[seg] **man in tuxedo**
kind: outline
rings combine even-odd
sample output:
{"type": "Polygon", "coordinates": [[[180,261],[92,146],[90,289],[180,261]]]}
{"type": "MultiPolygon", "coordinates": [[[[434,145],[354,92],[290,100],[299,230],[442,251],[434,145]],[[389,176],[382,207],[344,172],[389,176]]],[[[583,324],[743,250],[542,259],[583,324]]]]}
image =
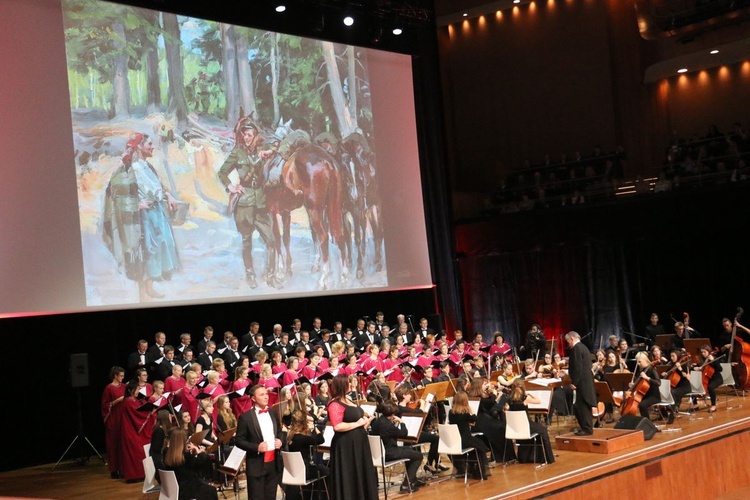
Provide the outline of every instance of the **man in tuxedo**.
{"type": "Polygon", "coordinates": [[[353,333],[355,340],[359,338],[361,336],[366,334],[366,327],[365,320],[361,318],[357,320],[356,324],[356,328],[353,333]]]}
{"type": "Polygon", "coordinates": [[[182,369],[187,370],[193,363],[198,362],[194,356],[194,352],[192,347],[188,347],[183,350],[182,359],[176,361],[184,368],[182,369]]]}
{"type": "Polygon", "coordinates": [[[376,328],[377,330],[382,332],[382,327],[384,326],[388,326],[386,322],[385,324],[384,318],[384,314],[382,311],[378,311],[375,316],[376,328]]]}
{"type": "Polygon", "coordinates": [[[564,335],[570,349],[569,364],[569,373],[572,382],[571,388],[576,391],[576,398],[573,408],[574,414],[580,427],[576,432],[576,435],[593,435],[593,422],[592,407],[597,407],[597,402],[592,367],[591,354],[585,345],[581,343],[579,334],[573,330],[564,335]]]}
{"type": "Polygon", "coordinates": [[[223,337],[223,341],[216,344],[216,351],[220,354],[222,354],[225,349],[229,346],[229,340],[234,336],[233,332],[229,331],[225,331],[223,337]]]}
{"type": "Polygon", "coordinates": [[[172,374],[172,370],[175,365],[178,364],[175,358],[175,349],[171,346],[165,346],[163,359],[156,365],[153,376],[155,380],[163,381],[172,374]]]}
{"type": "Polygon", "coordinates": [[[287,357],[291,354],[293,350],[293,346],[290,342],[289,334],[285,332],[282,332],[279,343],[274,350],[281,352],[282,356],[282,361],[285,361],[287,357]]]}
{"type": "Polygon", "coordinates": [[[301,338],[299,342],[295,344],[295,351],[298,346],[303,346],[307,352],[311,352],[313,345],[310,338],[310,333],[305,330],[301,330],[301,338]]]}
{"type": "Polygon", "coordinates": [[[268,393],[266,387],[259,385],[254,385],[249,392],[254,403],[254,407],[242,414],[238,421],[235,442],[239,448],[246,451],[247,489],[249,500],[275,500],[281,467],[282,429],[277,412],[268,410],[268,393]]]}
{"type": "Polygon", "coordinates": [[[264,346],[264,338],[261,333],[257,333],[254,338],[253,343],[246,347],[242,352],[252,360],[255,360],[255,356],[258,352],[263,351],[269,354],[272,349],[268,346],[264,346]]]}
{"type": "Polygon", "coordinates": [[[229,342],[229,346],[222,355],[222,357],[224,360],[226,369],[229,373],[233,373],[236,366],[239,361],[241,355],[239,351],[239,339],[235,337],[232,337],[229,342]]]}
{"type": "Polygon", "coordinates": [[[358,347],[363,350],[366,344],[374,344],[379,345],[381,340],[380,336],[376,329],[376,325],[374,321],[367,322],[367,329],[365,333],[357,338],[358,347]]]}
{"type": "Polygon", "coordinates": [[[148,345],[147,340],[142,339],[137,342],[137,348],[136,352],[129,354],[127,362],[127,368],[131,376],[134,375],[136,369],[146,366],[149,361],[147,353],[148,345]]]}
{"type": "Polygon", "coordinates": [[[214,341],[210,341],[206,343],[205,351],[198,356],[198,360],[203,370],[210,370],[212,366],[213,360],[220,356],[215,353],[216,349],[216,345],[214,341]]]}
{"type": "Polygon", "coordinates": [[[395,324],[394,329],[398,330],[402,324],[406,324],[409,331],[411,331],[411,329],[406,322],[406,318],[403,314],[399,314],[398,316],[397,314],[396,326],[395,324]]]}
{"type": "Polygon", "coordinates": [[[154,345],[150,346],[147,351],[147,357],[149,362],[153,362],[162,357],[165,345],[166,339],[166,335],[162,332],[156,332],[154,338],[155,342],[154,345]]]}
{"type": "Polygon", "coordinates": [[[255,337],[259,332],[260,327],[258,322],[252,322],[249,328],[249,332],[240,338],[239,347],[241,351],[245,352],[246,348],[255,344],[255,337]]]}
{"type": "Polygon", "coordinates": [[[207,343],[212,340],[213,335],[214,331],[212,326],[207,326],[204,328],[203,339],[197,344],[197,348],[196,352],[198,356],[204,352],[205,352],[207,343]]]}
{"type": "Polygon", "coordinates": [[[320,345],[323,347],[324,357],[330,358],[332,354],[332,346],[335,341],[331,339],[331,335],[330,331],[326,329],[321,329],[321,337],[318,343],[320,345]]]}
{"type": "Polygon", "coordinates": [[[290,343],[293,345],[301,339],[301,320],[296,318],[292,322],[291,328],[292,328],[290,335],[290,343]]]}
{"type": "Polygon", "coordinates": [[[316,341],[320,338],[320,334],[322,329],[322,320],[318,317],[313,318],[313,327],[310,331],[310,338],[312,341],[316,341]]]}
{"type": "Polygon", "coordinates": [[[429,334],[435,335],[433,334],[435,333],[433,329],[428,327],[428,320],[424,317],[420,319],[419,324],[419,328],[417,331],[421,336],[422,340],[423,339],[429,334]]]}
{"type": "Polygon", "coordinates": [[[380,333],[380,337],[384,340],[388,339],[392,346],[396,344],[395,337],[391,337],[391,332],[390,327],[386,324],[384,324],[378,329],[376,324],[376,328],[380,333]]]}
{"type": "Polygon", "coordinates": [[[346,347],[353,346],[356,348],[357,346],[356,340],[353,333],[352,329],[348,328],[346,328],[343,335],[344,335],[342,342],[344,343],[346,347]]]}
{"type": "Polygon", "coordinates": [[[183,355],[184,350],[189,347],[191,347],[191,333],[182,333],[180,336],[180,344],[181,345],[177,346],[175,355],[181,359],[183,355]]]}
{"type": "Polygon", "coordinates": [[[340,321],[336,321],[333,326],[333,330],[331,332],[329,342],[334,343],[338,341],[343,341],[344,339],[343,325],[340,321]]]}
{"type": "MultiPolygon", "coordinates": [[[[408,325],[405,323],[401,323],[397,331],[397,336],[401,336],[404,340],[404,344],[410,345],[415,341],[415,337],[414,333],[408,331],[408,325]]],[[[420,337],[423,343],[425,341],[424,337],[420,337]]]]}

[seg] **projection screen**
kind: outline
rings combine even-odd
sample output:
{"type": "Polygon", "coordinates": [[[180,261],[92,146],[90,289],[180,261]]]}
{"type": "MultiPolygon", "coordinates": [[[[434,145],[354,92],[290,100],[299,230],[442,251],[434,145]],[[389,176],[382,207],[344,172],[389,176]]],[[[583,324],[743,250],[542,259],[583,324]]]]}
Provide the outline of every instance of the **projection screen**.
{"type": "Polygon", "coordinates": [[[0,29],[3,35],[0,105],[4,117],[0,137],[0,260],[0,317],[378,291],[432,286],[424,219],[410,56],[336,44],[94,0],[0,0],[0,29]]]}

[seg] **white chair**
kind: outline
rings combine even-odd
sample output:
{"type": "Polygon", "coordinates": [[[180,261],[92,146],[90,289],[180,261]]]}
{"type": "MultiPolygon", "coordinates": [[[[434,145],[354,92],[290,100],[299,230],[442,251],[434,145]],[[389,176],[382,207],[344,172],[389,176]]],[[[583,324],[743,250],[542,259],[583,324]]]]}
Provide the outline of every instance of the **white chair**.
{"type": "MultiPolygon", "coordinates": [[[[659,390],[660,394],[660,402],[656,403],[651,407],[657,410],[661,414],[661,409],[666,408],[671,410],[672,407],[675,406],[675,402],[671,392],[671,385],[669,379],[661,379],[659,390]]],[[[676,419],[677,425],[680,429],[663,429],[666,430],[682,430],[681,424],[676,419]]]]}
{"type": "Polygon", "coordinates": [[[161,488],[159,500],[179,500],[179,485],[174,471],[160,470],[159,473],[161,481],[161,488]]]}
{"type": "MultiPolygon", "coordinates": [[[[385,450],[381,438],[378,436],[368,435],[368,438],[372,460],[375,467],[380,469],[382,473],[383,487],[385,498],[387,500],[388,489],[388,485],[391,481],[392,473],[386,478],[386,470],[400,464],[404,464],[410,460],[406,458],[389,461],[386,461],[385,456],[385,450]]],[[[411,489],[411,484],[406,471],[404,473],[407,481],[411,489]]]]}
{"type": "Polygon", "coordinates": [[[142,492],[144,494],[152,493],[160,491],[161,487],[156,481],[156,472],[154,463],[152,457],[148,456],[143,460],[143,465],[145,474],[142,492]]]}
{"type": "MultiPolygon", "coordinates": [[[[306,469],[306,464],[301,452],[286,452],[282,451],[283,466],[282,485],[289,486],[296,486],[300,488],[300,494],[302,495],[303,488],[323,479],[323,483],[327,498],[331,499],[325,480],[325,476],[320,476],[310,479],[307,478],[306,469]]],[[[311,497],[315,490],[314,485],[311,491],[311,497]]]]}
{"type": "MultiPolygon", "coordinates": [[[[720,387],[727,387],[735,392],[735,396],[740,397],[736,387],[736,383],[733,376],[732,372],[731,363],[720,363],[722,370],[721,374],[722,376],[723,382],[720,387]]],[[[726,396],[725,401],[728,410],[729,408],[728,403],[729,391],[727,391],[725,395],[726,396]]]]}
{"type": "MultiPolygon", "coordinates": [[[[473,447],[463,448],[461,436],[457,425],[453,424],[438,424],[438,432],[439,442],[438,453],[456,456],[466,456],[466,462],[476,462],[479,470],[481,479],[484,480],[484,478],[478,451],[473,447]],[[476,459],[470,459],[469,454],[474,452],[476,459]]],[[[464,466],[464,482],[467,483],[468,479],[468,467],[464,466]]]]}
{"type": "Polygon", "coordinates": [[[702,371],[692,370],[689,376],[691,389],[689,393],[686,394],[686,397],[688,397],[692,408],[692,398],[699,398],[706,399],[706,392],[702,382],[702,371]]]}
{"type": "MultiPolygon", "coordinates": [[[[544,459],[544,463],[535,466],[538,468],[544,467],[548,462],[546,455],[546,451],[541,436],[537,433],[531,433],[528,417],[526,411],[505,411],[506,420],[505,445],[507,448],[507,442],[513,440],[522,440],[533,441],[533,447],[539,446],[542,450],[544,459]]],[[[504,449],[503,456],[505,456],[505,447],[504,449]]],[[[517,441],[514,445],[518,446],[517,441]]]]}

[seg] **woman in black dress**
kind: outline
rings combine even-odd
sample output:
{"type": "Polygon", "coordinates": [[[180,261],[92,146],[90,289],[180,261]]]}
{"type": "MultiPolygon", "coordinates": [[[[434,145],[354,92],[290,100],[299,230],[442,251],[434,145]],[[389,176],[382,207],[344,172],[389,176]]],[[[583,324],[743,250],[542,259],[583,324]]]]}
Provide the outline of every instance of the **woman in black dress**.
{"type": "Polygon", "coordinates": [[[167,449],[165,453],[164,462],[165,469],[174,471],[179,487],[179,500],[187,499],[208,500],[218,499],[217,489],[200,479],[200,471],[211,467],[211,460],[202,447],[197,447],[187,442],[187,434],[182,428],[174,428],[170,434],[167,449]]]}
{"type": "Polygon", "coordinates": [[[710,346],[705,344],[700,347],[701,366],[694,367],[695,370],[706,371],[710,368],[713,369],[713,373],[710,377],[707,386],[707,391],[710,397],[711,402],[711,406],[708,412],[712,413],[716,411],[716,404],[717,398],[716,393],[716,389],[722,385],[723,381],[722,373],[722,368],[720,363],[721,359],[715,359],[710,346]]]}
{"type": "Polygon", "coordinates": [[[670,377],[670,384],[672,384],[672,379],[676,377],[678,381],[670,390],[674,403],[670,409],[668,417],[668,425],[674,422],[675,415],[678,410],[683,398],[690,392],[691,388],[689,378],[689,358],[684,350],[674,350],[670,352],[670,361],[668,365],[669,369],[662,374],[662,378],[670,377]]]}
{"type": "MultiPolygon", "coordinates": [[[[479,464],[481,468],[481,476],[479,470],[472,471],[472,477],[477,479],[486,478],[490,475],[488,468],[487,453],[490,451],[486,443],[479,438],[472,436],[472,425],[477,423],[477,416],[471,413],[471,409],[468,403],[468,396],[466,392],[461,391],[454,395],[452,407],[449,413],[449,423],[457,425],[461,438],[462,447],[471,447],[475,448],[478,454],[479,464]]],[[[458,474],[464,474],[466,465],[462,457],[454,457],[453,460],[458,474]]]]}
{"type": "Polygon", "coordinates": [[[364,411],[348,398],[349,380],[346,375],[338,375],[331,380],[331,401],[328,406],[328,415],[335,432],[331,445],[331,497],[335,500],[350,500],[354,499],[371,500],[378,500],[378,484],[377,473],[372,461],[366,429],[373,420],[373,416],[365,415],[364,411]]]}
{"type": "Polygon", "coordinates": [[[648,409],[655,404],[659,403],[661,399],[659,389],[661,379],[655,368],[651,365],[651,361],[646,353],[642,351],[636,354],[636,377],[630,388],[631,391],[634,390],[640,379],[648,380],[649,384],[649,389],[642,398],[638,406],[641,417],[649,418],[648,409]]]}
{"type": "Polygon", "coordinates": [[[468,396],[474,398],[480,398],[479,409],[477,414],[476,431],[483,433],[484,437],[488,440],[495,455],[495,460],[505,463],[516,459],[515,451],[512,444],[506,447],[505,432],[506,424],[503,410],[504,402],[504,395],[483,379],[473,379],[467,392],[468,396]],[[505,456],[502,455],[505,450],[505,456]]]}
{"type": "MultiPolygon", "coordinates": [[[[157,414],[156,421],[153,430],[151,440],[151,445],[149,449],[149,456],[152,457],[154,465],[156,471],[163,468],[163,462],[162,458],[166,442],[166,437],[169,433],[172,427],[172,423],[170,418],[170,414],[168,410],[160,410],[157,414]]],[[[156,478],[160,483],[160,478],[157,471],[156,478]]]]}
{"type": "MultiPolygon", "coordinates": [[[[522,380],[515,383],[507,404],[508,411],[527,411],[528,403],[539,404],[540,400],[526,393],[522,380]]],[[[554,455],[548,433],[547,428],[539,423],[529,420],[530,430],[531,434],[538,433],[544,447],[546,459],[548,464],[555,461],[554,455]]],[[[525,446],[525,444],[532,444],[529,442],[519,442],[518,459],[520,463],[532,463],[536,462],[533,446],[525,446]]]]}
{"type": "MultiPolygon", "coordinates": [[[[328,476],[330,472],[329,468],[323,465],[315,464],[313,460],[313,450],[324,442],[324,437],[318,428],[309,421],[308,416],[303,410],[295,410],[292,414],[290,427],[287,436],[288,450],[291,452],[300,452],[306,464],[306,479],[311,480],[317,477],[324,476],[328,476]]],[[[287,500],[295,500],[301,498],[299,486],[287,486],[285,492],[287,500]]],[[[325,481],[330,480],[327,477],[325,481]]]]}

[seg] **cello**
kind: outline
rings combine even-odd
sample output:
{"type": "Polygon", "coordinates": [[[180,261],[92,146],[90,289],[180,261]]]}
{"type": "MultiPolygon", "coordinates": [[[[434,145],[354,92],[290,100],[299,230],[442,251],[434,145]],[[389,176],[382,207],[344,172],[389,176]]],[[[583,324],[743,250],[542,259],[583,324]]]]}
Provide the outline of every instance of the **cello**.
{"type": "Polygon", "coordinates": [[[750,389],[750,343],[744,340],[736,335],[736,324],[742,316],[744,312],[743,307],[738,307],[732,327],[732,335],[729,353],[729,359],[731,363],[733,376],[736,383],[736,387],[742,390],[750,389]]]}
{"type": "MultiPolygon", "coordinates": [[[[621,416],[624,415],[630,415],[639,416],[639,404],[648,392],[650,388],[650,380],[640,377],[632,390],[631,395],[627,397],[620,411],[621,416]]],[[[639,372],[639,366],[633,374],[634,378],[639,372]]]]}
{"type": "MultiPolygon", "coordinates": [[[[711,360],[707,358],[704,362],[699,368],[702,373],[702,384],[706,393],[708,393],[708,388],[710,381],[714,374],[716,370],[709,364],[724,357],[726,355],[724,354],[711,360]]],[[[715,352],[708,355],[715,354],[715,352]]]]}
{"type": "Polygon", "coordinates": [[[673,389],[678,385],[682,377],[680,373],[677,369],[677,363],[681,365],[689,362],[691,358],[690,355],[684,355],[675,365],[662,375],[663,378],[668,378],[670,382],[670,387],[673,389]]]}

